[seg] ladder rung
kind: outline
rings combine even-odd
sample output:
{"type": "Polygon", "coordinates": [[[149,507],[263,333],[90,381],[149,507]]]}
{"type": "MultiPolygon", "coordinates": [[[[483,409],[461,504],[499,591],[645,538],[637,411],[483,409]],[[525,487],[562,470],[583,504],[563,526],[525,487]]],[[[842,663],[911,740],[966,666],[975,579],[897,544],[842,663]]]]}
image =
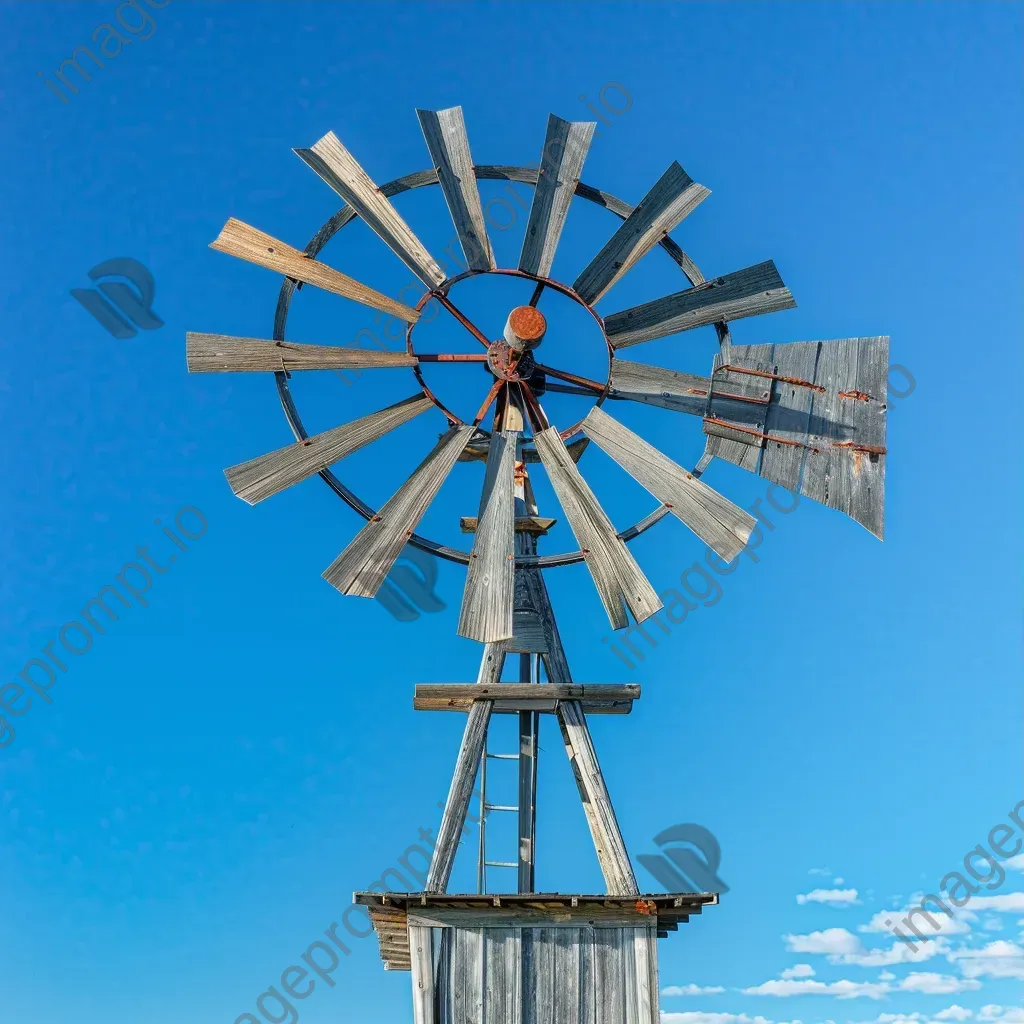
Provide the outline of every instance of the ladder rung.
{"type": "Polygon", "coordinates": [[[518,760],[520,756],[519,754],[509,754],[487,753],[486,756],[492,759],[513,759],[518,760]]]}
{"type": "Polygon", "coordinates": [[[501,805],[485,803],[484,810],[494,811],[519,812],[519,806],[509,805],[501,805]]]}
{"type": "Polygon", "coordinates": [[[508,868],[518,868],[519,864],[511,862],[507,862],[485,861],[485,866],[491,867],[508,868]]]}

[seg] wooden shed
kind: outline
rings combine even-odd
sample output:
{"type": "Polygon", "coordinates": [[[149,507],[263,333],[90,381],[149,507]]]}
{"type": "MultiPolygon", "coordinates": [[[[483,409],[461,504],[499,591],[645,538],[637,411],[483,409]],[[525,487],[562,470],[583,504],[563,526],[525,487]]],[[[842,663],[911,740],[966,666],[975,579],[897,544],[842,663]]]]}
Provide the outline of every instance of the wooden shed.
{"type": "Polygon", "coordinates": [[[362,892],[354,894],[355,903],[367,906],[380,942],[381,956],[387,969],[411,970],[415,1024],[659,1024],[657,940],[718,899],[716,894],[666,894],[636,898],[601,895],[530,894],[479,895],[362,892]]]}

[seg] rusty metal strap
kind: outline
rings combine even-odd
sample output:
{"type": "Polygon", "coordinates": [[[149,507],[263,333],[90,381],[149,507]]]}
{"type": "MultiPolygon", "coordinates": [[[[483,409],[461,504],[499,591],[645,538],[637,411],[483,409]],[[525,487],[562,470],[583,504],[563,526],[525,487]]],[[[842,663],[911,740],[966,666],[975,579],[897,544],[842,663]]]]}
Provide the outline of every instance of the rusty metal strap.
{"type": "Polygon", "coordinates": [[[822,386],[802,379],[774,374],[769,372],[740,367],[729,364],[726,364],[715,369],[715,373],[730,371],[732,372],[762,377],[787,383],[796,386],[806,387],[820,393],[825,393],[826,389],[822,386]]]}
{"type": "Polygon", "coordinates": [[[763,443],[772,442],[783,445],[808,449],[816,454],[836,448],[854,452],[880,455],[887,454],[887,449],[883,446],[860,444],[850,440],[831,442],[827,443],[824,448],[802,442],[776,436],[765,433],[724,420],[712,417],[704,417],[704,425],[710,424],[749,435],[759,440],[763,443]]]}

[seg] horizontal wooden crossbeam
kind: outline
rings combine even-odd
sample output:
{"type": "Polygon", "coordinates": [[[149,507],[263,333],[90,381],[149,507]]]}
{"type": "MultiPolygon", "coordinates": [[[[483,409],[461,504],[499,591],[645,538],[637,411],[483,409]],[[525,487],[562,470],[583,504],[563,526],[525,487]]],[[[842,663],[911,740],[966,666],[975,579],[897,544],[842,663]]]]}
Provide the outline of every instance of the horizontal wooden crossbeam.
{"type": "MultiPolygon", "coordinates": [[[[557,519],[544,517],[530,516],[517,516],[514,522],[515,532],[528,533],[539,535],[544,535],[557,523],[557,519]]],[[[475,533],[478,526],[478,517],[461,517],[460,522],[461,533],[475,533]]]]}
{"type": "Polygon", "coordinates": [[[641,688],[639,684],[558,684],[503,683],[495,685],[463,684],[419,684],[415,686],[414,709],[419,710],[468,712],[475,702],[486,701],[491,703],[493,713],[516,713],[523,711],[555,712],[560,701],[580,701],[586,713],[601,714],[629,714],[634,699],[639,699],[641,688]]]}

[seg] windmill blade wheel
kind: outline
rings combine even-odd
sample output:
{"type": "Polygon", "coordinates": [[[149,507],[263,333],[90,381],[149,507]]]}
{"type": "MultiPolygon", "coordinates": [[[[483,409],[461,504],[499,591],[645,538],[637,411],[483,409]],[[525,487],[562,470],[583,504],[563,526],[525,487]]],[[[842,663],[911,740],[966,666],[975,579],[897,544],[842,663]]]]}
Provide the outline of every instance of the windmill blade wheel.
{"type": "Polygon", "coordinates": [[[662,602],[626,546],[665,517],[677,518],[723,559],[734,559],[748,539],[755,519],[699,478],[715,456],[850,515],[881,538],[883,528],[887,337],[732,346],[728,321],[791,309],[796,303],[772,260],[708,280],[671,236],[711,194],[674,161],[634,207],[580,180],[595,125],[549,117],[536,166],[475,165],[463,110],[415,111],[431,166],[379,186],[333,131],[295,153],[344,201],[341,210],[300,250],[232,216],[210,247],[284,276],[271,339],[189,332],[185,343],[190,373],[272,372],[295,442],[227,469],[225,474],[234,493],[252,505],[317,474],[367,522],[323,574],[343,594],[374,597],[407,543],[468,567],[457,628],[460,635],[487,644],[503,644],[513,637],[518,573],[585,562],[613,628],[656,614],[662,602]],[[411,371],[420,387],[410,398],[310,437],[288,382],[294,372],[371,370],[411,371]],[[285,340],[289,306],[303,283],[406,323],[407,352],[285,340]],[[435,408],[445,415],[445,429],[436,445],[379,510],[362,500],[331,469],[346,457],[435,408]],[[423,297],[414,305],[396,300],[319,259],[323,245],[358,217],[424,285],[423,297]],[[547,323],[537,304],[546,291],[584,306],[602,330],[609,362],[607,380],[593,380],[542,360],[547,323]],[[592,442],[659,502],[651,513],[624,530],[616,530],[576,464],[592,442]],[[517,268],[498,268],[485,224],[479,180],[521,182],[534,189],[517,268]],[[468,269],[451,279],[391,201],[401,193],[436,184],[441,190],[468,269]],[[462,484],[477,462],[485,464],[470,552],[419,536],[415,530],[447,478],[462,484]],[[622,423],[632,402],[692,416],[707,439],[704,458],[688,471],[622,423]],[[620,220],[617,228],[569,286],[552,277],[560,239],[572,221],[572,198],[595,202],[620,220]],[[639,274],[654,248],[666,253],[685,275],[685,286],[669,295],[603,316],[594,308],[627,273],[639,274]],[[519,530],[546,531],[551,521],[524,514],[530,507],[529,469],[542,463],[580,549],[542,555],[515,540],[519,530]],[[476,324],[462,313],[453,294],[462,281],[483,273],[520,277],[535,286],[529,306],[494,311],[487,323],[476,324]],[[483,362],[492,376],[473,421],[462,421],[424,384],[423,367],[483,362]],[[619,358],[621,350],[675,334],[674,346],[697,346],[693,329],[713,324],[720,342],[706,376],[619,358]],[[424,305],[432,298],[482,347],[471,354],[418,352],[413,335],[424,305]],[[561,433],[551,425],[530,383],[542,372],[547,390],[592,400],[582,419],[561,433]]]}

